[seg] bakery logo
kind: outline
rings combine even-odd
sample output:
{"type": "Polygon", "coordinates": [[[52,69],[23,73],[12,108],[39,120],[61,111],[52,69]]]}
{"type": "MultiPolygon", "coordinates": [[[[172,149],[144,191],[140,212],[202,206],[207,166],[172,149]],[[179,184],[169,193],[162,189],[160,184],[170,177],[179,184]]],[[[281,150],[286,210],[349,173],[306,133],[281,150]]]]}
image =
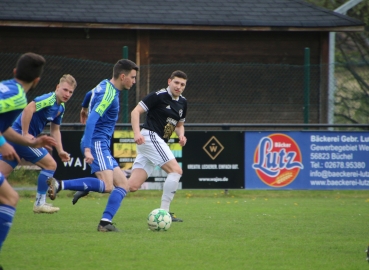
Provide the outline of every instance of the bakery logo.
{"type": "Polygon", "coordinates": [[[207,143],[203,146],[203,150],[213,159],[211,160],[215,160],[216,158],[224,149],[223,145],[217,140],[215,136],[212,136],[207,143]]]}
{"type": "Polygon", "coordinates": [[[290,137],[284,134],[272,134],[261,139],[254,153],[254,162],[252,166],[259,178],[266,184],[272,187],[283,187],[293,182],[299,173],[301,168],[303,170],[302,157],[301,152],[296,142],[290,137]]]}

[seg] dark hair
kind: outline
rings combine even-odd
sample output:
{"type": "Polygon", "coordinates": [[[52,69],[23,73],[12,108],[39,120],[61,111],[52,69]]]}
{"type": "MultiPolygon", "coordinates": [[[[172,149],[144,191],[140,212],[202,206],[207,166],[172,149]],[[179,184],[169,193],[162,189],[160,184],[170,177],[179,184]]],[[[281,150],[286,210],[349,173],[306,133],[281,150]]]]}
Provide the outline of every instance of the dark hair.
{"type": "Polygon", "coordinates": [[[174,79],[174,77],[182,78],[183,79],[187,80],[187,76],[185,72],[184,74],[184,72],[180,70],[177,70],[175,71],[171,74],[170,79],[174,79]]]}
{"type": "Polygon", "coordinates": [[[133,61],[126,59],[122,59],[118,61],[117,62],[114,66],[113,71],[113,78],[116,79],[120,76],[119,75],[123,73],[127,75],[130,71],[134,69],[134,70],[138,71],[139,68],[138,67],[133,61]]]}
{"type": "Polygon", "coordinates": [[[19,57],[16,66],[15,78],[28,83],[41,76],[46,61],[43,56],[34,53],[28,52],[19,57]]]}

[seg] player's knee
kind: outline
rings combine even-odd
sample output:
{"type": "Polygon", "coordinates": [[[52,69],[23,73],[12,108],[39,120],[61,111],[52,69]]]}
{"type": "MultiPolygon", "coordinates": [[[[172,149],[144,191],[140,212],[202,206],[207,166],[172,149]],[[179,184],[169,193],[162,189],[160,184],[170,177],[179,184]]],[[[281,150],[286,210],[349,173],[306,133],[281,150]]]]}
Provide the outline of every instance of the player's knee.
{"type": "Polygon", "coordinates": [[[147,180],[148,176],[145,170],[141,169],[134,169],[128,179],[129,192],[135,192],[140,189],[142,184],[147,180]]]}
{"type": "Polygon", "coordinates": [[[0,196],[0,201],[2,204],[9,205],[15,208],[19,200],[19,196],[17,192],[13,190],[10,190],[5,196],[1,197],[0,196]]]}
{"type": "Polygon", "coordinates": [[[170,173],[174,173],[182,175],[183,174],[183,170],[182,169],[179,165],[178,163],[170,163],[166,164],[161,168],[169,174],[170,173]]]}
{"type": "Polygon", "coordinates": [[[118,187],[125,189],[123,190],[129,191],[129,186],[127,182],[127,181],[122,182],[124,183],[120,183],[117,185],[115,186],[118,187]]]}
{"type": "Polygon", "coordinates": [[[105,182],[105,193],[110,193],[114,188],[114,186],[112,184],[110,185],[111,184],[107,185],[105,182]]]}
{"type": "Polygon", "coordinates": [[[11,196],[9,204],[10,205],[14,207],[16,207],[19,200],[19,195],[15,190],[11,195],[11,196]]]}
{"type": "Polygon", "coordinates": [[[131,185],[129,185],[129,191],[132,192],[136,192],[139,188],[139,187],[131,185]]]}
{"type": "Polygon", "coordinates": [[[181,175],[182,177],[183,172],[182,168],[178,167],[179,168],[175,168],[172,172],[172,173],[176,173],[181,175]]]}
{"type": "Polygon", "coordinates": [[[53,160],[49,162],[48,161],[47,167],[46,165],[44,169],[54,171],[56,171],[57,167],[57,165],[55,161],[53,160]]]}
{"type": "Polygon", "coordinates": [[[134,181],[134,178],[128,180],[129,191],[132,192],[136,192],[141,187],[141,183],[138,181],[134,181]]]}

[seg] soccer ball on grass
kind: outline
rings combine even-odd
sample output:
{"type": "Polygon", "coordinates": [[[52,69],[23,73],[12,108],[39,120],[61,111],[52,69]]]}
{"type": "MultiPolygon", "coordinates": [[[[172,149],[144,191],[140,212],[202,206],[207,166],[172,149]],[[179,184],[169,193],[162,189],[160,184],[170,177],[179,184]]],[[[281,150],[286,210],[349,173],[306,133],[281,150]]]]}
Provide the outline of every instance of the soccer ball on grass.
{"type": "Polygon", "coordinates": [[[170,228],[172,221],[170,214],[166,210],[162,209],[153,209],[155,210],[151,211],[147,218],[147,221],[149,229],[153,231],[166,231],[170,228]]]}

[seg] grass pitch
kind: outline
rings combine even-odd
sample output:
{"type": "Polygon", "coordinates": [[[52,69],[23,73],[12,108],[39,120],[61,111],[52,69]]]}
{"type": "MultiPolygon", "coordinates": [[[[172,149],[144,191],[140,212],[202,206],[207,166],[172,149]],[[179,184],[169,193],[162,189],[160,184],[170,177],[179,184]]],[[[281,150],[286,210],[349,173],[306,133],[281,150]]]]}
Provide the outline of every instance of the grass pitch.
{"type": "Polygon", "coordinates": [[[170,208],[179,217],[184,219],[184,223],[173,223],[168,232],[153,232],[148,230],[146,219],[150,211],[160,206],[161,191],[142,191],[128,194],[114,220],[121,233],[97,233],[97,225],[107,202],[107,195],[94,194],[82,199],[74,206],[71,202],[71,192],[63,191],[53,203],[61,208],[60,212],[52,215],[42,214],[33,214],[34,191],[20,192],[21,196],[12,228],[0,254],[0,263],[5,270],[26,269],[207,269],[301,269],[364,269],[368,267],[365,250],[369,242],[369,211],[369,191],[257,191],[231,190],[226,194],[219,190],[179,190],[170,208]]]}

